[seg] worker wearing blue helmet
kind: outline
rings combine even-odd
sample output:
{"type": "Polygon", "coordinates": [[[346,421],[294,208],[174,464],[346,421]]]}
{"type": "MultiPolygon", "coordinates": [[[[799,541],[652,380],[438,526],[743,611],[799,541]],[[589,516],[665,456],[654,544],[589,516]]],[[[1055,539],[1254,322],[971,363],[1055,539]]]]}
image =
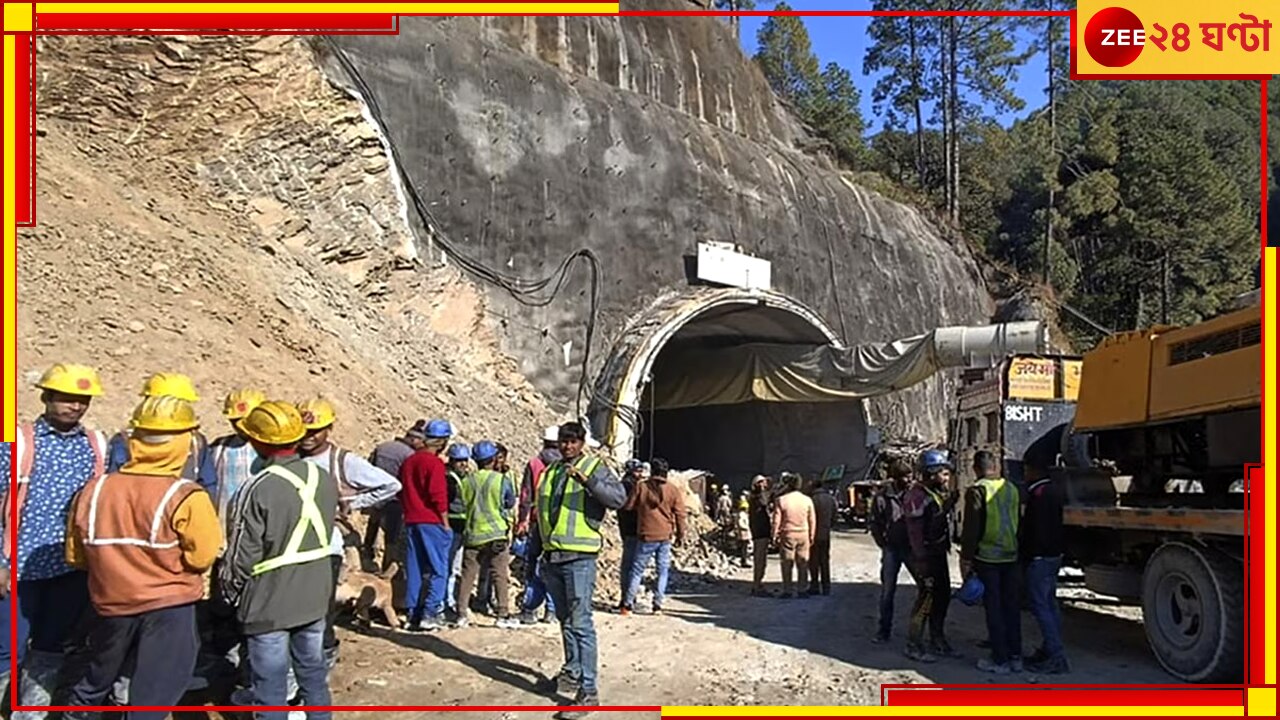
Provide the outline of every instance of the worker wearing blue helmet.
{"type": "Polygon", "coordinates": [[[494,462],[499,453],[497,444],[484,439],[473,446],[470,455],[478,469],[459,480],[459,494],[464,508],[463,567],[458,596],[458,626],[469,624],[469,603],[482,566],[488,568],[497,590],[497,625],[501,628],[517,628],[521,624],[510,616],[509,583],[511,517],[516,503],[516,489],[510,476],[495,469],[494,462]]]}
{"type": "Polygon", "coordinates": [[[471,471],[471,449],[467,444],[456,443],[449,446],[447,451],[448,525],[452,533],[452,541],[449,552],[449,575],[447,583],[446,604],[455,621],[462,617],[466,605],[458,603],[458,587],[462,573],[463,543],[466,519],[465,508],[459,490],[462,481],[471,471]]]}
{"type": "Polygon", "coordinates": [[[447,469],[441,457],[454,430],[446,420],[433,420],[425,426],[423,446],[403,461],[399,473],[402,485],[401,498],[408,544],[406,562],[406,603],[409,614],[408,631],[436,630],[442,628],[448,575],[448,558],[453,536],[446,519],[449,511],[447,469]]]}
{"type": "Polygon", "coordinates": [[[958,655],[946,639],[945,623],[951,592],[947,557],[950,547],[949,516],[957,498],[951,489],[952,467],[946,451],[933,449],[924,452],[921,457],[921,476],[907,491],[903,505],[910,551],[908,569],[917,585],[917,596],[912,609],[906,653],[907,657],[922,662],[933,662],[938,656],[953,657],[958,655]],[[924,638],[928,627],[929,641],[924,638]]]}

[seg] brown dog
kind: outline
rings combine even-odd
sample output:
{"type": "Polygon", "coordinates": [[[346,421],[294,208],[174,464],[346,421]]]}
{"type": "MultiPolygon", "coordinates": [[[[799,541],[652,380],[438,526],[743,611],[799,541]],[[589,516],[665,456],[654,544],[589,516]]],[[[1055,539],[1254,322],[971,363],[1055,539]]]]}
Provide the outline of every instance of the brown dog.
{"type": "Polygon", "coordinates": [[[399,620],[394,607],[391,580],[399,569],[397,563],[391,562],[387,568],[380,573],[372,573],[349,566],[345,569],[344,576],[336,589],[336,602],[341,605],[354,604],[357,619],[366,626],[371,625],[370,608],[375,607],[379,609],[392,629],[398,629],[399,620]]]}

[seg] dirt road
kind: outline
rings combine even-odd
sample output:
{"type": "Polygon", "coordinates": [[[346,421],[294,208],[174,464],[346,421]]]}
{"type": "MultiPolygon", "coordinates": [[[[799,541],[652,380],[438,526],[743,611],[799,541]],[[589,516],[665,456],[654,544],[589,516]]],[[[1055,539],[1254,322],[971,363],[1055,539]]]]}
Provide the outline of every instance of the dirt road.
{"type": "MultiPolygon", "coordinates": [[[[904,570],[898,594],[893,644],[880,646],[869,643],[876,627],[878,588],[878,551],[866,534],[841,531],[833,541],[834,587],[831,596],[788,600],[748,596],[749,573],[712,584],[685,579],[661,616],[595,613],[600,642],[602,703],[620,705],[814,705],[879,704],[881,683],[981,683],[995,680],[974,668],[985,629],[981,609],[952,603],[948,624],[951,640],[966,657],[919,666],[901,655],[906,615],[915,592],[904,570]]],[[[366,635],[348,631],[343,634],[343,657],[334,675],[335,700],[342,704],[547,705],[550,701],[533,691],[538,678],[557,672],[561,657],[560,636],[554,623],[504,632],[482,617],[479,626],[426,636],[408,635],[379,628],[366,635]]],[[[1064,603],[1064,624],[1073,673],[1052,680],[1073,683],[1117,682],[1170,683],[1148,650],[1136,609],[1110,607],[1095,600],[1064,603]]],[[[1031,650],[1040,638],[1031,618],[1025,615],[1024,644],[1031,650]]],[[[776,557],[771,559],[768,581],[776,588],[780,578],[776,557]]],[[[1063,588],[1062,596],[1087,597],[1083,589],[1063,588]]],[[[1038,680],[1030,675],[1006,682],[1038,680]]]]}

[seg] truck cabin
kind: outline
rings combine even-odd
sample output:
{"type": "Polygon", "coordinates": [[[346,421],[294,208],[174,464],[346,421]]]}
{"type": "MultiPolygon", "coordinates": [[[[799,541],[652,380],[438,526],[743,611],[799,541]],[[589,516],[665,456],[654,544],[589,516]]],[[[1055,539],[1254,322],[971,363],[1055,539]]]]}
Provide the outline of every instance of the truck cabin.
{"type": "Polygon", "coordinates": [[[976,481],[972,469],[973,456],[980,450],[990,451],[1003,459],[1005,477],[1023,488],[1059,463],[1063,436],[1070,428],[1079,392],[1082,362],[1078,356],[1012,355],[995,367],[967,370],[962,373],[956,412],[951,424],[949,444],[955,451],[955,473],[961,490],[976,481]]]}

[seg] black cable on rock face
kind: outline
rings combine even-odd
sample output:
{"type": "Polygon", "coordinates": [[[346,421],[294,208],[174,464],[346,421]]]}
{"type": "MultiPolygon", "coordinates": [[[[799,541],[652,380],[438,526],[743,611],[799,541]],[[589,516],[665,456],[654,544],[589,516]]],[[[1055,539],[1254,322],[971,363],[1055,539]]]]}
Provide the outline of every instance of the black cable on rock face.
{"type": "MultiPolygon", "coordinates": [[[[564,287],[573,264],[582,259],[590,270],[590,298],[582,362],[576,398],[577,417],[583,417],[582,401],[587,392],[589,366],[599,307],[601,265],[598,258],[590,248],[581,248],[572,252],[561,261],[555,271],[543,278],[529,279],[503,272],[467,255],[453,242],[421,198],[403,163],[377,99],[356,66],[332,37],[320,36],[346,72],[379,128],[392,158],[392,163],[414,209],[424,227],[449,258],[473,276],[505,290],[519,303],[532,307],[543,307],[551,303],[564,287]]],[[[591,397],[618,413],[619,418],[634,428],[638,413],[632,408],[618,407],[614,401],[596,392],[591,397]]]]}

